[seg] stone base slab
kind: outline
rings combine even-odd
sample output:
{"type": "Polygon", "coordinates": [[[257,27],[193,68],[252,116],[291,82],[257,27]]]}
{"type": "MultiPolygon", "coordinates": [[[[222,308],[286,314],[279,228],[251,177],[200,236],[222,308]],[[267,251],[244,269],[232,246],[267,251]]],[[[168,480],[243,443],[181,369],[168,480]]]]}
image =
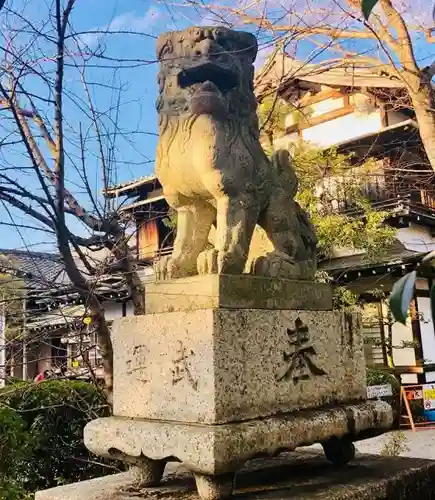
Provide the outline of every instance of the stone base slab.
{"type": "MultiPolygon", "coordinates": [[[[234,496],[247,500],[418,500],[430,500],[434,498],[435,482],[435,461],[395,457],[359,456],[353,461],[351,466],[338,468],[331,465],[320,454],[313,452],[299,451],[270,459],[260,459],[251,462],[236,475],[234,496]]],[[[132,476],[127,473],[91,480],[47,490],[36,494],[35,500],[139,500],[154,500],[163,498],[167,500],[198,500],[192,476],[180,467],[176,474],[167,475],[159,487],[137,489],[133,484],[132,476]]]]}
{"type": "Polygon", "coordinates": [[[283,450],[293,450],[300,446],[323,443],[334,437],[340,438],[348,435],[352,441],[385,432],[392,426],[392,409],[387,403],[380,401],[374,401],[314,411],[302,411],[243,422],[220,425],[201,425],[110,417],[94,420],[85,427],[84,436],[86,447],[98,456],[127,459],[134,463],[134,459],[144,458],[149,461],[181,461],[188,469],[201,474],[211,476],[221,475],[233,472],[241,468],[247,460],[260,456],[273,455],[283,450]]]}
{"type": "Polygon", "coordinates": [[[332,289],[329,285],[305,281],[296,281],[281,279],[260,277],[244,274],[242,275],[203,275],[145,284],[146,302],[145,300],[146,314],[216,308],[257,309],[332,310],[332,289]]]}

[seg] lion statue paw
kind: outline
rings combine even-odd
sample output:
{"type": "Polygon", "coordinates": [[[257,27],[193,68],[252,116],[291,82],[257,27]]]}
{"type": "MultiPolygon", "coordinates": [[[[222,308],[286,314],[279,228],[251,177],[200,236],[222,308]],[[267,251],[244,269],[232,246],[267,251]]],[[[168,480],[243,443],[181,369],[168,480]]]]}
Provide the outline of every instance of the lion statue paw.
{"type": "Polygon", "coordinates": [[[313,280],[313,275],[312,266],[304,265],[304,262],[295,262],[287,255],[281,252],[274,251],[254,259],[251,265],[251,274],[259,276],[274,278],[289,278],[297,280],[313,280]]]}
{"type": "Polygon", "coordinates": [[[184,277],[189,274],[186,270],[186,268],[179,259],[173,258],[171,255],[160,257],[154,264],[154,271],[156,280],[160,281],[184,277]]]}
{"type": "Polygon", "coordinates": [[[197,271],[199,275],[210,274],[239,274],[243,271],[244,260],[239,258],[230,252],[220,251],[215,248],[211,248],[205,250],[199,254],[197,261],[197,271]]]}

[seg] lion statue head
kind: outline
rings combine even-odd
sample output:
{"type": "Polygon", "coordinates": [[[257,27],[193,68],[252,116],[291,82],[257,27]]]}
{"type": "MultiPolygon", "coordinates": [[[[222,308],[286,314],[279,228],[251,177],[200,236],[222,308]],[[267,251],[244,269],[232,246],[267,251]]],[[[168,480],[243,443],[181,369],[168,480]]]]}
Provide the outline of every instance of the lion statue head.
{"type": "Polygon", "coordinates": [[[160,63],[160,70],[158,75],[159,95],[156,105],[159,115],[160,133],[164,132],[171,120],[190,119],[203,115],[208,115],[215,120],[219,120],[249,123],[253,126],[252,132],[258,134],[258,125],[256,113],[256,101],[253,90],[254,62],[258,48],[255,36],[247,32],[236,31],[223,27],[193,27],[185,30],[169,32],[160,36],[157,42],[157,57],[160,63]]]}

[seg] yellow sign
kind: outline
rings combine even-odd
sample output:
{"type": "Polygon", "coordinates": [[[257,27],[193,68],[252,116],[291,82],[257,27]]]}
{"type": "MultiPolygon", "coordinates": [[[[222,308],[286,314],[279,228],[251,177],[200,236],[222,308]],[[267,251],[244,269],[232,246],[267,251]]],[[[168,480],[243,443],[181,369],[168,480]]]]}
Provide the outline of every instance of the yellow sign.
{"type": "Polygon", "coordinates": [[[73,362],[72,360],[72,364],[71,362],[73,368],[76,368],[80,366],[80,365],[79,361],[75,360],[73,362]]]}
{"type": "Polygon", "coordinates": [[[89,316],[87,316],[83,318],[83,323],[86,325],[90,325],[92,321],[92,318],[89,316]]]}
{"type": "Polygon", "coordinates": [[[429,410],[435,409],[435,384],[427,384],[423,386],[424,409],[429,410]]]}

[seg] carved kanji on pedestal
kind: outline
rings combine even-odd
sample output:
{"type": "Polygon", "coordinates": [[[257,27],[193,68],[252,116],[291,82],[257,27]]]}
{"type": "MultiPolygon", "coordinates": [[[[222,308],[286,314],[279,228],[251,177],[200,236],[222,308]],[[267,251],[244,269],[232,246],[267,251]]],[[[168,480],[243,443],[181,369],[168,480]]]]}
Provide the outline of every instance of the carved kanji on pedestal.
{"type": "Polygon", "coordinates": [[[295,321],[295,329],[287,328],[287,332],[289,345],[289,351],[283,351],[283,359],[286,364],[285,372],[281,375],[277,376],[277,380],[292,380],[296,384],[300,381],[309,379],[313,376],[322,376],[327,375],[325,371],[316,365],[313,359],[317,353],[313,346],[309,345],[310,339],[308,326],[303,324],[299,317],[295,321]]]}

